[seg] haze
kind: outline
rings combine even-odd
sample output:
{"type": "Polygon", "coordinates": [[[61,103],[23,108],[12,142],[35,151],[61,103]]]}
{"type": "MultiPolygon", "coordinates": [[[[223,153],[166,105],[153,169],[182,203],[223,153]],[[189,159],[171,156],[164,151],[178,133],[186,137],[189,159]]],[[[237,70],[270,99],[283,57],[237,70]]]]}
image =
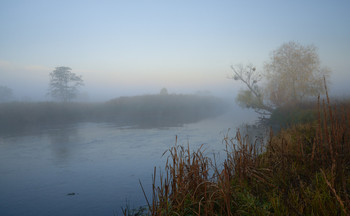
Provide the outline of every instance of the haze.
{"type": "Polygon", "coordinates": [[[0,84],[11,88],[17,100],[49,100],[46,95],[49,81],[49,73],[59,66],[67,66],[72,68],[72,72],[83,76],[85,85],[80,91],[90,100],[105,100],[125,95],[134,95],[158,93],[161,88],[166,87],[170,93],[193,93],[197,91],[208,91],[215,95],[224,95],[234,97],[241,86],[236,82],[226,79],[227,75],[231,74],[230,65],[251,62],[260,70],[271,52],[285,42],[292,40],[305,45],[312,44],[317,46],[322,65],[329,67],[332,71],[331,80],[333,93],[344,95],[348,90],[350,60],[350,28],[349,1],[208,1],[199,1],[0,1],[0,84]]]}

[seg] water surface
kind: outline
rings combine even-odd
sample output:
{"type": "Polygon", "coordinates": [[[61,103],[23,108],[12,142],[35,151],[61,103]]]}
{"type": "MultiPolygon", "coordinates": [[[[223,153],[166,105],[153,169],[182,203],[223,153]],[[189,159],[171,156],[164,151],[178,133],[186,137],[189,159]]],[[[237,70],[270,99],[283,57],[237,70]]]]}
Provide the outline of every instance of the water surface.
{"type": "MultiPolygon", "coordinates": [[[[140,129],[129,125],[119,125],[103,123],[84,123],[41,130],[34,133],[23,134],[14,134],[0,137],[0,215],[107,215],[120,214],[121,207],[127,203],[132,207],[137,207],[146,204],[142,191],[139,185],[139,178],[143,183],[147,194],[151,193],[151,181],[154,167],[163,167],[167,156],[162,156],[163,152],[175,144],[175,137],[178,136],[178,144],[189,145],[193,150],[204,144],[207,154],[217,153],[219,158],[225,147],[222,140],[229,127],[234,129],[244,121],[252,121],[256,115],[240,116],[231,112],[217,118],[209,119],[197,123],[184,125],[183,127],[159,128],[140,129]]],[[[232,136],[235,130],[231,130],[232,136]]]]}

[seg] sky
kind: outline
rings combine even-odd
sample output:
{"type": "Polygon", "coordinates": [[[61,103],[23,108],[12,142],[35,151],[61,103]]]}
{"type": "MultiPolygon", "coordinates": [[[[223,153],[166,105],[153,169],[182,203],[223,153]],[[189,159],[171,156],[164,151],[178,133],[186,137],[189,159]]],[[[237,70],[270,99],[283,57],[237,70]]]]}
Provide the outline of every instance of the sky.
{"type": "Polygon", "coordinates": [[[82,75],[85,85],[80,91],[91,100],[105,100],[123,95],[156,94],[164,87],[171,93],[193,93],[199,91],[208,91],[215,95],[232,95],[233,99],[242,85],[227,78],[231,73],[230,65],[253,63],[259,70],[263,70],[264,63],[268,61],[272,51],[286,42],[294,41],[304,45],[316,45],[321,63],[331,70],[331,91],[341,94],[349,93],[350,69],[350,1],[297,0],[293,1],[267,0],[263,1],[187,0],[152,0],[98,1],[78,0],[72,1],[30,0],[0,0],[0,84],[12,88],[17,99],[38,100],[48,100],[46,95],[49,81],[49,73],[59,66],[69,66],[76,75],[82,75]]]}

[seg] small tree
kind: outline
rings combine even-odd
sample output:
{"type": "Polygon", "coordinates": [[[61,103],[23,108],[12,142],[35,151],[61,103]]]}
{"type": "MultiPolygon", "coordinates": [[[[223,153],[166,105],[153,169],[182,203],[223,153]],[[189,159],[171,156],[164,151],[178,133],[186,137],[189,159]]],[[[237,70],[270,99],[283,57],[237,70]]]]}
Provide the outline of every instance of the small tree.
{"type": "Polygon", "coordinates": [[[83,85],[84,85],[82,77],[75,74],[71,72],[71,68],[67,67],[56,67],[55,70],[50,73],[49,94],[50,95],[54,98],[61,101],[65,102],[69,102],[70,101],[76,97],[78,92],[78,88],[83,85]]]}
{"type": "Polygon", "coordinates": [[[254,109],[258,113],[263,115],[265,114],[269,114],[274,109],[268,105],[264,97],[264,93],[263,88],[259,87],[258,83],[262,80],[263,76],[262,72],[257,71],[255,67],[251,64],[244,66],[241,64],[236,66],[231,66],[233,73],[232,79],[241,81],[245,84],[248,89],[244,90],[240,90],[237,96],[236,100],[239,105],[246,108],[250,108],[254,109]]]}
{"type": "Polygon", "coordinates": [[[160,95],[168,95],[168,92],[166,88],[162,88],[160,91],[160,95]]]}
{"type": "Polygon", "coordinates": [[[4,86],[0,86],[0,102],[6,102],[10,101],[13,97],[13,93],[11,88],[4,86]]]}

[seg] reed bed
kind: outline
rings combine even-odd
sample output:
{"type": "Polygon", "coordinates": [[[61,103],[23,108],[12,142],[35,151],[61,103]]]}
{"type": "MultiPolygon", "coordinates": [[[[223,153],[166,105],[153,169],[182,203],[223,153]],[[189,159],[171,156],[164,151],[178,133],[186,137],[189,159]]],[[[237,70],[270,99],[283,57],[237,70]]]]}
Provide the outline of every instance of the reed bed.
{"type": "Polygon", "coordinates": [[[216,165],[205,153],[203,146],[194,152],[188,147],[176,145],[167,151],[168,159],[164,171],[158,175],[160,184],[156,184],[157,173],[154,168],[153,187],[153,193],[148,205],[148,212],[143,215],[303,215],[350,215],[350,123],[350,106],[331,106],[328,95],[325,99],[318,99],[318,116],[317,121],[294,126],[284,130],[275,135],[271,134],[267,142],[258,139],[254,142],[250,142],[248,136],[242,136],[238,130],[234,138],[225,137],[224,142],[226,146],[226,159],[222,165],[216,165]]]}

